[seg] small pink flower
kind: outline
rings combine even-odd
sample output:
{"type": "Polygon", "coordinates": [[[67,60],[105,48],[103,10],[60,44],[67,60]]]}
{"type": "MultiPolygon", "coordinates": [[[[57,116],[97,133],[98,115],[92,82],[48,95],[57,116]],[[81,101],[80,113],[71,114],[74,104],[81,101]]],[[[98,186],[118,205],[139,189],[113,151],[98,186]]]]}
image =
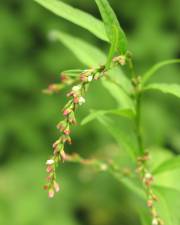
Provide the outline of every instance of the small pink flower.
{"type": "Polygon", "coordinates": [[[72,111],[69,109],[65,109],[63,113],[64,116],[66,116],[72,111]]]}
{"type": "Polygon", "coordinates": [[[43,186],[44,190],[48,190],[48,185],[45,185],[43,186]]]}
{"type": "Polygon", "coordinates": [[[67,129],[65,130],[64,131],[65,136],[66,135],[70,135],[70,131],[71,130],[67,129]]]}
{"type": "Polygon", "coordinates": [[[46,169],[47,173],[49,173],[53,171],[53,169],[51,165],[48,165],[46,169]]]}
{"type": "Polygon", "coordinates": [[[74,103],[77,104],[79,103],[79,98],[78,97],[74,97],[74,103]]]}
{"type": "Polygon", "coordinates": [[[53,198],[54,196],[54,191],[51,187],[51,189],[49,189],[48,196],[49,198],[53,198]]]}

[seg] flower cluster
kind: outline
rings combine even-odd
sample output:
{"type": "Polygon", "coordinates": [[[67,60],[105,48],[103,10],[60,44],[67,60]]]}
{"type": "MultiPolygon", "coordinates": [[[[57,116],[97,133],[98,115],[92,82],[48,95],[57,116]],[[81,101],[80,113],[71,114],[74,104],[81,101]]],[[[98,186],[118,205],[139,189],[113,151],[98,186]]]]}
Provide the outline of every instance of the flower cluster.
{"type": "Polygon", "coordinates": [[[142,156],[138,157],[137,168],[137,172],[141,180],[144,185],[147,195],[147,206],[150,210],[152,217],[152,225],[164,225],[164,223],[161,218],[160,218],[158,214],[155,206],[155,202],[158,200],[156,195],[154,193],[152,189],[152,184],[154,179],[152,174],[151,174],[147,168],[146,164],[149,159],[150,158],[148,153],[147,152],[142,156]]]}
{"type": "MultiPolygon", "coordinates": [[[[78,84],[72,87],[71,91],[66,95],[69,99],[67,103],[64,107],[62,112],[64,119],[57,124],[57,128],[60,132],[60,136],[57,141],[53,144],[53,155],[48,161],[47,159],[46,166],[47,166],[46,170],[48,174],[47,179],[47,183],[44,187],[45,190],[48,190],[48,195],[50,198],[54,197],[55,192],[58,192],[60,189],[58,184],[56,181],[56,167],[58,166],[59,162],[64,162],[67,158],[68,157],[64,150],[65,145],[66,143],[71,144],[71,127],[72,125],[76,125],[76,121],[75,112],[79,106],[80,106],[86,102],[85,98],[84,97],[86,92],[87,92],[89,85],[93,80],[98,80],[102,75],[103,77],[105,70],[105,68],[106,67],[102,66],[97,69],[92,69],[84,70],[80,75],[78,84]]],[[[63,76],[63,80],[61,81],[65,82],[69,81],[68,78],[63,76]]]]}

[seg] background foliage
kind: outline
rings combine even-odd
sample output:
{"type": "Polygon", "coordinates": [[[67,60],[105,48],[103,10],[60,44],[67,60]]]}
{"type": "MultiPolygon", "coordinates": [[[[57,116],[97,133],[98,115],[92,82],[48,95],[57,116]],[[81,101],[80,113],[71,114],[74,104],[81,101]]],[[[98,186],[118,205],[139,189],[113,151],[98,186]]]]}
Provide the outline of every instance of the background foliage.
{"type": "MultiPolygon", "coordinates": [[[[59,171],[62,186],[60,194],[50,202],[42,190],[45,175],[44,170],[44,163],[51,150],[51,145],[57,134],[54,126],[59,119],[59,111],[65,100],[65,91],[61,95],[45,96],[40,91],[50,83],[59,80],[60,71],[67,69],[84,67],[66,48],[59,43],[50,43],[47,37],[49,30],[54,29],[62,30],[85,39],[97,45],[104,50],[107,46],[82,29],[50,13],[32,1],[9,0],[1,2],[0,15],[0,101],[0,190],[0,224],[17,224],[21,225],[42,224],[61,224],[72,225],[76,224],[91,225],[118,225],[139,224],[136,208],[134,196],[108,174],[98,174],[91,170],[77,165],[65,164],[59,171]]],[[[145,2],[137,1],[119,1],[111,0],[110,3],[115,10],[128,37],[130,46],[128,47],[134,52],[138,73],[143,72],[155,62],[171,58],[180,58],[180,52],[178,36],[180,29],[180,17],[179,12],[180,4],[178,0],[168,1],[164,4],[162,0],[145,2]]],[[[155,146],[160,145],[164,150],[154,149],[161,156],[166,154],[164,148],[170,149],[173,153],[178,154],[180,150],[179,100],[170,96],[163,96],[158,93],[148,93],[143,104],[143,114],[144,138],[147,144],[155,146]]],[[[119,151],[114,141],[97,122],[93,122],[75,129],[73,140],[75,145],[69,148],[69,152],[79,151],[85,157],[95,155],[100,158],[113,157],[118,161],[123,153],[119,151]]],[[[88,96],[87,104],[90,108],[103,109],[111,108],[116,104],[99,84],[94,84],[88,96]]],[[[173,65],[160,70],[153,80],[171,83],[180,82],[178,66],[173,65]]],[[[98,11],[94,1],[90,0],[79,1],[67,0],[66,2],[78,7],[99,17],[98,11]]],[[[85,105],[81,110],[79,121],[87,114],[88,110],[85,105]]],[[[163,183],[162,177],[159,182],[163,183]]]]}

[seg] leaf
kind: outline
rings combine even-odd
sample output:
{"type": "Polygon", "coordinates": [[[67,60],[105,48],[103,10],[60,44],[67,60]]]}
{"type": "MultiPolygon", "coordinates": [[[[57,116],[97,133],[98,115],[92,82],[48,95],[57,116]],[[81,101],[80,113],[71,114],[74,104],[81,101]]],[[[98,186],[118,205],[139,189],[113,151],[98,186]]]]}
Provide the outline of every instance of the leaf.
{"type": "Polygon", "coordinates": [[[111,110],[91,110],[90,114],[83,119],[81,123],[81,125],[84,125],[99,117],[107,114],[111,114],[123,117],[132,118],[134,115],[132,110],[128,109],[113,109],[111,110]]]}
{"type": "Polygon", "coordinates": [[[110,117],[103,115],[97,115],[97,117],[98,121],[102,124],[116,141],[121,148],[128,154],[133,161],[135,161],[137,156],[137,151],[138,153],[137,147],[134,141],[134,138],[132,133],[128,133],[128,135],[127,136],[127,131],[120,126],[119,127],[119,123],[117,127],[117,123],[110,118],[110,117]]]}
{"type": "Polygon", "coordinates": [[[144,84],[153,76],[154,76],[157,71],[163,67],[167,65],[173,64],[180,63],[180,59],[171,59],[173,60],[169,60],[163,61],[154,65],[154,66],[143,75],[142,80],[142,84],[144,84]]]}
{"type": "Polygon", "coordinates": [[[113,38],[109,52],[107,61],[106,65],[106,69],[109,69],[112,61],[112,59],[118,47],[119,37],[119,33],[117,29],[117,27],[113,26],[114,33],[113,38]]]}
{"type": "Polygon", "coordinates": [[[70,77],[76,77],[80,75],[84,70],[76,69],[72,69],[74,70],[68,70],[61,72],[63,73],[70,77]]]}
{"type": "Polygon", "coordinates": [[[179,198],[180,194],[180,191],[178,191],[172,188],[167,188],[159,186],[154,186],[153,189],[158,198],[158,201],[156,205],[158,212],[160,216],[164,221],[165,224],[168,225],[179,225],[180,223],[180,216],[179,212],[180,204],[179,198]]]}
{"type": "Polygon", "coordinates": [[[106,58],[103,52],[94,46],[78,38],[72,36],[68,34],[61,31],[58,31],[54,30],[56,31],[51,31],[50,36],[51,39],[54,40],[58,40],[62,42],[66,47],[72,51],[75,55],[82,63],[91,67],[98,66],[101,64],[103,64],[106,62],[106,58]]]}
{"type": "Polygon", "coordinates": [[[176,84],[167,84],[157,83],[159,84],[154,83],[156,84],[151,84],[145,87],[144,90],[157,90],[162,92],[166,94],[170,94],[175,96],[179,98],[180,98],[180,85],[176,84]]]}
{"type": "Polygon", "coordinates": [[[172,170],[180,169],[180,156],[176,156],[172,158],[168,160],[167,160],[159,165],[153,172],[153,174],[157,174],[171,171],[172,170]]]}
{"type": "Polygon", "coordinates": [[[118,104],[121,108],[129,108],[133,110],[134,112],[134,105],[132,99],[120,88],[115,84],[105,79],[102,79],[102,83],[103,85],[116,100],[118,104]]]}
{"type": "Polygon", "coordinates": [[[112,48],[114,49],[118,49],[120,52],[120,54],[125,54],[127,50],[127,40],[124,32],[121,27],[117,18],[113,10],[107,0],[95,0],[97,4],[101,14],[105,27],[106,32],[108,37],[110,41],[112,46],[116,46],[112,48]]]}
{"type": "Polygon", "coordinates": [[[33,0],[35,1],[47,9],[51,11],[57,15],[75,24],[80,26],[85,29],[89,31],[97,37],[105,41],[108,41],[103,24],[101,21],[94,17],[92,15],[82,11],[79,9],[73,7],[63,2],[56,0],[33,0]]]}

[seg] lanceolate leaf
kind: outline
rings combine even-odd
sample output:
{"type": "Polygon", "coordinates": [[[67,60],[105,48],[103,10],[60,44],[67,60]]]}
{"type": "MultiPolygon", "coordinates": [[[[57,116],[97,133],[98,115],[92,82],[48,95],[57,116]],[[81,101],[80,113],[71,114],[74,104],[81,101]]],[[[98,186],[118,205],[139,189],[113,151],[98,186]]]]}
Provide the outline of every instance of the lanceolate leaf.
{"type": "Polygon", "coordinates": [[[155,65],[143,75],[142,82],[143,84],[147,82],[152,76],[154,76],[157,71],[163,67],[167,65],[173,64],[180,63],[180,59],[174,59],[170,60],[167,60],[159,63],[155,65]]]}
{"type": "Polygon", "coordinates": [[[127,134],[119,125],[117,128],[117,124],[112,120],[108,117],[104,115],[102,115],[97,117],[98,121],[103,124],[107,130],[116,141],[122,149],[123,150],[127,152],[127,153],[133,161],[135,161],[138,153],[137,147],[133,140],[132,134],[128,133],[128,136],[127,134]]]}
{"type": "Polygon", "coordinates": [[[177,157],[173,157],[173,158],[166,161],[159,165],[153,172],[153,174],[157,174],[167,172],[174,170],[175,170],[179,169],[180,171],[180,156],[175,156],[177,157]]]}
{"type": "Polygon", "coordinates": [[[119,43],[119,34],[118,30],[116,26],[113,26],[114,33],[113,38],[109,52],[107,61],[106,66],[106,67],[108,70],[110,66],[115,53],[118,47],[119,43]]]}
{"type": "Polygon", "coordinates": [[[151,84],[145,87],[144,90],[157,90],[162,92],[166,94],[170,94],[175,96],[179,98],[180,98],[180,85],[176,84],[164,84],[158,83],[160,84],[151,84]]]}
{"type": "Polygon", "coordinates": [[[114,83],[111,82],[105,79],[102,79],[102,83],[103,85],[116,100],[118,104],[121,108],[129,108],[134,111],[134,105],[132,99],[120,88],[114,83]]]}
{"type": "Polygon", "coordinates": [[[43,6],[57,15],[71,22],[84,28],[92,33],[99,38],[105,41],[108,41],[106,33],[102,22],[91,15],[87,13],[73,7],[65,3],[58,0],[34,0],[43,6]]]}
{"type": "Polygon", "coordinates": [[[164,221],[164,224],[169,225],[179,225],[180,219],[179,208],[180,210],[180,202],[178,198],[180,196],[180,192],[174,189],[170,188],[163,187],[159,186],[154,186],[153,188],[158,198],[158,201],[156,205],[158,210],[158,212],[161,217],[164,221]]]}
{"type": "Polygon", "coordinates": [[[104,53],[94,46],[78,38],[72,36],[68,34],[61,31],[51,31],[50,36],[51,39],[58,40],[62,42],[67,48],[71,50],[76,57],[85,65],[87,65],[90,67],[96,67],[100,65],[100,64],[104,64],[106,61],[106,57],[104,53]]]}
{"type": "Polygon", "coordinates": [[[82,74],[83,70],[77,69],[73,69],[75,70],[68,70],[61,72],[69,76],[70,77],[78,77],[81,72],[82,74]]]}
{"type": "Polygon", "coordinates": [[[84,125],[99,117],[107,114],[111,114],[123,117],[132,118],[134,115],[132,110],[130,109],[114,109],[110,110],[91,110],[90,114],[82,120],[81,125],[84,125]]]}
{"type": "Polygon", "coordinates": [[[107,0],[95,0],[99,8],[102,18],[104,22],[106,32],[109,39],[112,45],[116,47],[115,51],[117,48],[121,54],[125,54],[127,50],[127,40],[125,34],[122,29],[116,16],[113,10],[107,0]]]}

